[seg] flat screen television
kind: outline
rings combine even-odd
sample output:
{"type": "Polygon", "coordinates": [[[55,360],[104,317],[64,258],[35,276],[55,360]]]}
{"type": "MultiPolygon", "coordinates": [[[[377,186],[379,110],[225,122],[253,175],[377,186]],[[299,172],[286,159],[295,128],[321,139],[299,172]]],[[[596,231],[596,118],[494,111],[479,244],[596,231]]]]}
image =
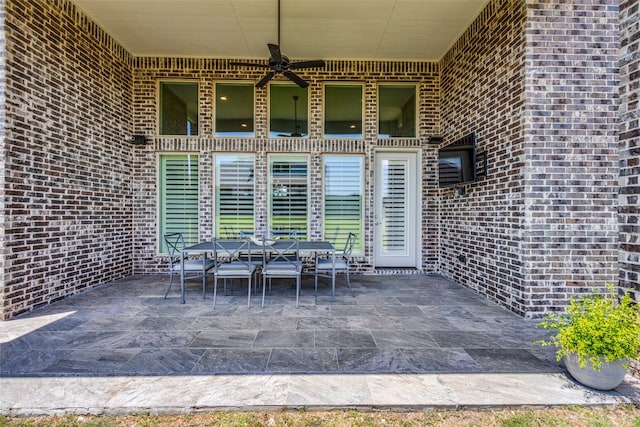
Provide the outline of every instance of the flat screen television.
{"type": "Polygon", "coordinates": [[[475,133],[471,133],[442,148],[438,152],[439,187],[446,187],[477,181],[476,160],[476,137],[475,133]]]}

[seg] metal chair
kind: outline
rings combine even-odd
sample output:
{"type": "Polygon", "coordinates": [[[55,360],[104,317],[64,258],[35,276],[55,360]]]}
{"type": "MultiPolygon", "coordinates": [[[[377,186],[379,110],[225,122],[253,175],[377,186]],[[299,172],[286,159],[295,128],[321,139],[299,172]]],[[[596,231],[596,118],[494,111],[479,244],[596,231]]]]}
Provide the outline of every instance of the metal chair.
{"type": "MultiPolygon", "coordinates": [[[[335,274],[341,273],[345,275],[346,281],[348,288],[352,290],[349,275],[351,256],[355,242],[357,238],[356,234],[350,232],[347,237],[344,248],[341,252],[336,253],[335,260],[335,274]]],[[[318,277],[331,277],[330,275],[333,269],[333,263],[331,257],[316,257],[315,274],[315,291],[317,295],[318,277]]]]}
{"type": "Polygon", "coordinates": [[[302,264],[299,254],[299,242],[297,239],[291,240],[270,240],[262,238],[262,243],[264,264],[262,270],[263,289],[262,302],[262,307],[264,307],[266,283],[268,279],[271,287],[271,279],[276,278],[292,278],[296,279],[296,308],[298,308],[301,283],[302,264]]]}
{"type": "Polygon", "coordinates": [[[257,263],[253,261],[260,257],[259,255],[254,255],[254,250],[250,239],[230,240],[222,240],[214,239],[214,259],[215,263],[214,272],[214,287],[213,308],[215,308],[217,293],[217,285],[220,278],[224,279],[224,288],[226,294],[226,279],[245,278],[248,282],[248,307],[250,307],[251,291],[252,279],[257,269],[257,263]]]}
{"type": "MultiPolygon", "coordinates": [[[[172,285],[174,274],[184,274],[185,278],[203,277],[203,299],[206,295],[206,282],[207,272],[214,267],[215,263],[213,259],[208,259],[205,254],[202,258],[184,259],[184,263],[182,262],[183,252],[185,245],[184,236],[179,232],[168,233],[163,236],[168,250],[169,260],[169,273],[170,277],[169,284],[165,293],[164,298],[166,299],[172,285]],[[184,264],[184,272],[181,271],[184,264]]],[[[184,296],[182,296],[182,303],[184,303],[184,296]]]]}
{"type": "Polygon", "coordinates": [[[235,227],[229,226],[228,225],[223,227],[223,233],[226,239],[234,239],[238,237],[238,232],[237,234],[234,228],[235,227]]]}

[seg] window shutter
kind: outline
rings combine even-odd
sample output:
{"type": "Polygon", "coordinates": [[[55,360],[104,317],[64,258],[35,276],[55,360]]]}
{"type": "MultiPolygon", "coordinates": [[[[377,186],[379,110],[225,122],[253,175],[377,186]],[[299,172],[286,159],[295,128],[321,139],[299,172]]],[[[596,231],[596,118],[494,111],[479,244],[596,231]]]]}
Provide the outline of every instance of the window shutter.
{"type": "Polygon", "coordinates": [[[353,251],[360,252],[362,248],[362,224],[363,202],[362,195],[363,175],[362,158],[358,156],[325,156],[324,168],[325,176],[324,217],[324,231],[325,239],[334,242],[337,248],[342,248],[346,241],[348,234],[353,231],[358,237],[353,251]]]}
{"type": "Polygon", "coordinates": [[[298,156],[274,156],[271,160],[270,168],[271,186],[271,209],[270,222],[271,230],[275,233],[287,233],[293,230],[299,239],[305,239],[307,234],[308,186],[308,171],[307,158],[298,156]]]}
{"type": "Polygon", "coordinates": [[[386,192],[383,195],[383,204],[384,230],[382,240],[382,245],[385,250],[390,252],[395,251],[403,252],[406,246],[405,237],[405,231],[407,228],[407,210],[406,212],[407,200],[406,185],[408,169],[405,161],[393,161],[389,163],[388,168],[382,179],[385,183],[386,192]]]}
{"type": "Polygon", "coordinates": [[[241,231],[252,231],[254,227],[254,156],[216,155],[216,236],[223,238],[238,238],[241,231]]]}
{"type": "Polygon", "coordinates": [[[163,237],[164,233],[182,232],[186,244],[194,244],[199,241],[198,214],[199,187],[198,182],[198,155],[185,154],[187,155],[163,155],[160,159],[160,233],[160,253],[166,253],[165,243],[163,237]]]}

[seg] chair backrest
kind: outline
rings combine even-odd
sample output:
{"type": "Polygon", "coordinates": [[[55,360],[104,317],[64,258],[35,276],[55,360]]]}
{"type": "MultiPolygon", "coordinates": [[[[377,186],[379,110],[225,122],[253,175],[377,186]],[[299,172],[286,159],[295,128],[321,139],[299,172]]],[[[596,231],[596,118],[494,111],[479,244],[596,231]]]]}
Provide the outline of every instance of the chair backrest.
{"type": "Polygon", "coordinates": [[[354,245],[356,241],[357,237],[357,235],[351,232],[350,232],[347,237],[347,238],[343,252],[343,256],[347,261],[350,260],[354,245]]]}
{"type": "Polygon", "coordinates": [[[252,230],[240,230],[240,234],[239,232],[240,239],[244,239],[249,238],[255,235],[255,232],[252,230]]]}
{"type": "Polygon", "coordinates": [[[172,268],[173,264],[177,262],[180,255],[185,246],[185,242],[182,233],[178,232],[168,233],[164,234],[164,240],[168,251],[169,257],[169,267],[172,268]]]}
{"type": "Polygon", "coordinates": [[[164,238],[168,251],[170,257],[175,257],[183,250],[185,246],[185,242],[182,233],[178,232],[168,233],[164,235],[164,238]]]}
{"type": "Polygon", "coordinates": [[[251,239],[238,239],[228,240],[215,239],[213,240],[214,251],[213,258],[216,264],[223,262],[232,262],[246,265],[247,269],[251,269],[252,261],[258,256],[253,253],[256,248],[252,248],[252,244],[251,239]]]}
{"type": "Polygon", "coordinates": [[[238,232],[237,234],[233,226],[224,226],[223,228],[223,232],[225,239],[234,239],[238,237],[238,232]]]}
{"type": "Polygon", "coordinates": [[[273,229],[268,232],[268,237],[272,238],[276,238],[295,239],[298,237],[298,231],[294,229],[273,229]]]}
{"type": "Polygon", "coordinates": [[[289,240],[274,240],[262,239],[263,253],[263,260],[272,263],[274,262],[295,264],[299,259],[299,240],[295,239],[289,240]]]}

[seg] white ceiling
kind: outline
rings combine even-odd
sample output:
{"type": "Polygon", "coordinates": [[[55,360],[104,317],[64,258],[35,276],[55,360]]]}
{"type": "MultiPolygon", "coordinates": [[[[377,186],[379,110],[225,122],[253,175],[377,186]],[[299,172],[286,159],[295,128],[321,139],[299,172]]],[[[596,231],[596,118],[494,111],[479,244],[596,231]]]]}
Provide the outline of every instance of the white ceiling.
{"type": "MultiPolygon", "coordinates": [[[[490,0],[281,0],[281,51],[292,59],[342,59],[439,60],[490,0]]],[[[268,59],[267,43],[278,43],[277,0],[71,0],[135,56],[165,56],[252,59],[268,59]]]]}

